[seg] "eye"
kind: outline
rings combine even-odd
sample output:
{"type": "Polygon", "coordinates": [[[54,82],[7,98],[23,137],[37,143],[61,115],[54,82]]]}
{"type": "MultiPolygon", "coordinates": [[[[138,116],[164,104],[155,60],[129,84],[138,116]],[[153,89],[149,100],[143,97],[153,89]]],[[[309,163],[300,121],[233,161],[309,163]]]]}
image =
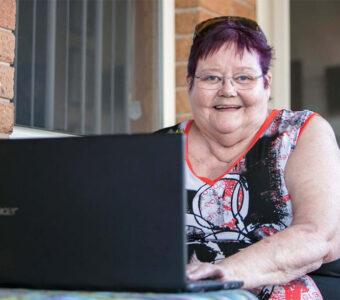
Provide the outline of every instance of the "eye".
{"type": "Polygon", "coordinates": [[[253,76],[245,74],[240,74],[242,75],[236,75],[232,78],[237,82],[240,83],[246,83],[251,81],[255,78],[253,76]]]}
{"type": "Polygon", "coordinates": [[[221,77],[214,75],[202,75],[201,77],[202,81],[204,81],[210,83],[217,83],[221,81],[222,80],[221,77]]]}

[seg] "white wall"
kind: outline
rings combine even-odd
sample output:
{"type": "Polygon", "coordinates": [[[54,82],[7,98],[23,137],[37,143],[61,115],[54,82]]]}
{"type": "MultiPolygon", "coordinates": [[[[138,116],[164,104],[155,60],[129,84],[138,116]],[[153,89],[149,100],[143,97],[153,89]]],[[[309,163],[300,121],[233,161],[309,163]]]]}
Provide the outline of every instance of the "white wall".
{"type": "Polygon", "coordinates": [[[270,45],[274,47],[274,58],[272,64],[271,71],[273,76],[273,80],[271,86],[271,94],[272,98],[271,105],[274,108],[290,108],[290,29],[290,19],[289,0],[257,0],[256,5],[257,20],[261,28],[264,32],[270,45]]]}

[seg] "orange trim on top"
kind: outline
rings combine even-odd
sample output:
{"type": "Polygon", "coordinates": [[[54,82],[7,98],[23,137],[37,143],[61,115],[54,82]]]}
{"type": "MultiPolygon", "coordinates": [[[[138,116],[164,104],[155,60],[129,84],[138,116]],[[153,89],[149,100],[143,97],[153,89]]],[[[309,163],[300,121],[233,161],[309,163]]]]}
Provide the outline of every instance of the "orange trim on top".
{"type": "Polygon", "coordinates": [[[192,173],[198,178],[204,182],[212,186],[213,185],[232,170],[240,161],[250,150],[262,135],[280,111],[281,110],[273,110],[271,114],[270,114],[262,125],[251,143],[247,149],[234,163],[225,173],[216,179],[214,180],[210,180],[209,178],[203,177],[198,176],[194,171],[190,161],[189,159],[188,150],[188,134],[190,129],[193,122],[193,120],[190,120],[187,125],[185,129],[185,139],[186,137],[185,146],[185,156],[187,164],[192,173]]]}
{"type": "Polygon", "coordinates": [[[299,141],[301,135],[305,129],[308,123],[316,116],[321,116],[317,113],[314,113],[310,115],[302,126],[299,133],[296,143],[299,141]]]}

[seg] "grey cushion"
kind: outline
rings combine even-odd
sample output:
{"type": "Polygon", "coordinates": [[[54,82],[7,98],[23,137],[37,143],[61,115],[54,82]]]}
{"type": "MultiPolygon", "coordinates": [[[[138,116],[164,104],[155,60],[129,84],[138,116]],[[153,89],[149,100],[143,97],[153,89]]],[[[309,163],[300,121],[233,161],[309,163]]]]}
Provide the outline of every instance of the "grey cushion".
{"type": "MultiPolygon", "coordinates": [[[[340,279],[340,259],[330,263],[324,264],[317,270],[311,273],[311,275],[330,276],[335,277],[339,277],[340,279]]],[[[340,285],[340,280],[339,283],[340,285]]]]}
{"type": "Polygon", "coordinates": [[[320,291],[323,296],[324,300],[340,300],[340,259],[330,263],[324,264],[317,270],[309,274],[313,279],[320,291]]]}
{"type": "Polygon", "coordinates": [[[318,287],[322,295],[324,300],[339,300],[340,298],[340,278],[336,277],[325,276],[317,275],[311,275],[312,278],[318,287]]]}

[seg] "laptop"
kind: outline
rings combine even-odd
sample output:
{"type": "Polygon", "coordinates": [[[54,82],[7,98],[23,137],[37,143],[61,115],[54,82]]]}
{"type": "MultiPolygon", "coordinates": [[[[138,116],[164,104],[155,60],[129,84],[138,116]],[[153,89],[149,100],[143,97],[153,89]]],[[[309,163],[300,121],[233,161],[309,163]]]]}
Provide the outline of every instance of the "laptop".
{"type": "Polygon", "coordinates": [[[4,140],[0,142],[0,155],[2,159],[0,171],[0,287],[51,289],[129,291],[178,292],[240,287],[242,282],[229,282],[209,281],[202,283],[187,283],[185,273],[187,255],[184,217],[186,201],[186,194],[184,186],[184,141],[181,135],[161,135],[142,134],[138,135],[115,135],[38,139],[4,140]]]}

